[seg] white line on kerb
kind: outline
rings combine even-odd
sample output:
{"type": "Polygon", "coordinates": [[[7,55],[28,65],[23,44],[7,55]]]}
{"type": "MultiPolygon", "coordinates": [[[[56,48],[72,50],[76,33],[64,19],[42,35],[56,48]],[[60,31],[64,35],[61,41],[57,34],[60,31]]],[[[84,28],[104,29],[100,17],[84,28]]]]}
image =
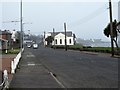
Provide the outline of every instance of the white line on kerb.
{"type": "Polygon", "coordinates": [[[50,74],[56,81],[62,88],[65,88],[65,86],[54,76],[52,72],[49,72],[50,74]]]}

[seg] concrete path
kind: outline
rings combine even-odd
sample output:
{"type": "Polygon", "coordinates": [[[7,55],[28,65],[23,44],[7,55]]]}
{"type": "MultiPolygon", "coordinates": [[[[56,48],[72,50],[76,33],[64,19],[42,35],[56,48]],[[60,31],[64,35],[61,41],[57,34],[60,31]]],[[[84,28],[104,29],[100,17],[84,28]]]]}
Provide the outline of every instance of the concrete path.
{"type": "Polygon", "coordinates": [[[34,63],[34,60],[38,59],[37,58],[29,52],[25,51],[23,54],[20,64],[20,68],[18,69],[17,70],[16,74],[14,75],[10,85],[10,88],[14,89],[17,88],[60,88],[60,86],[52,76],[48,70],[41,64],[34,63]]]}

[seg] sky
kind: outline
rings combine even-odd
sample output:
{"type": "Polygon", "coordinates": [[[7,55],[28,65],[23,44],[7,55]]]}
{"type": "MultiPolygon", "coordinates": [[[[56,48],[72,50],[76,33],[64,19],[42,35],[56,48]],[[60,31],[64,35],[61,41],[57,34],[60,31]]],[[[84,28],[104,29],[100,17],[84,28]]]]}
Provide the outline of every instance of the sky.
{"type": "MultiPolygon", "coordinates": [[[[30,33],[33,34],[39,35],[43,34],[44,30],[46,32],[52,32],[52,29],[55,28],[55,31],[60,32],[60,31],[64,31],[64,27],[63,24],[66,23],[67,25],[67,31],[71,31],[76,34],[77,39],[78,38],[87,39],[101,39],[104,41],[110,41],[110,38],[105,37],[103,33],[103,31],[107,24],[110,22],[109,18],[109,11],[108,6],[109,8],[108,0],[107,1],[93,0],[78,0],[55,0],[38,0],[40,1],[34,0],[23,0],[23,22],[25,23],[23,26],[24,33],[25,31],[27,34],[29,29],[30,31],[30,33]]],[[[5,0],[0,2],[0,12],[2,20],[0,20],[2,24],[2,29],[12,30],[15,29],[19,31],[20,31],[20,22],[12,23],[9,21],[19,21],[20,19],[20,0],[10,0],[5,0]]],[[[118,1],[120,0],[114,0],[116,1],[111,0],[113,1],[112,4],[113,10],[112,8],[113,14],[113,20],[116,19],[118,20],[118,1]]]]}

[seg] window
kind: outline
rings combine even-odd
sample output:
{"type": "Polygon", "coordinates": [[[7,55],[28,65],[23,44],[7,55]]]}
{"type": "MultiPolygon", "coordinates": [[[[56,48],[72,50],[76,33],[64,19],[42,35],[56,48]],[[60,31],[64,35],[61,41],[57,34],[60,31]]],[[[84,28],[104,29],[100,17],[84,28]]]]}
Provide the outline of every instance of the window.
{"type": "Polygon", "coordinates": [[[71,39],[69,39],[69,43],[71,44],[71,39]]]}
{"type": "Polygon", "coordinates": [[[55,41],[55,44],[57,44],[57,38],[55,41]]]}
{"type": "Polygon", "coordinates": [[[60,39],[60,44],[62,44],[62,39],[60,39]]]}

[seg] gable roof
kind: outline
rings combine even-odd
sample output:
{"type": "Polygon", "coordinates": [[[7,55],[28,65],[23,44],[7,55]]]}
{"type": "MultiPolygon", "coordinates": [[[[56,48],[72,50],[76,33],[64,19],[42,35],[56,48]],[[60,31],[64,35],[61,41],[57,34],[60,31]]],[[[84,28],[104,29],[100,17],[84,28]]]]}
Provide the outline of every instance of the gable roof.
{"type": "MultiPolygon", "coordinates": [[[[65,32],[54,32],[54,35],[53,32],[48,32],[51,33],[51,36],[55,36],[59,34],[60,33],[64,34],[65,36],[65,32]]],[[[67,32],[66,33],[67,38],[68,37],[72,37],[72,33],[73,32],[69,31],[67,32]]]]}

